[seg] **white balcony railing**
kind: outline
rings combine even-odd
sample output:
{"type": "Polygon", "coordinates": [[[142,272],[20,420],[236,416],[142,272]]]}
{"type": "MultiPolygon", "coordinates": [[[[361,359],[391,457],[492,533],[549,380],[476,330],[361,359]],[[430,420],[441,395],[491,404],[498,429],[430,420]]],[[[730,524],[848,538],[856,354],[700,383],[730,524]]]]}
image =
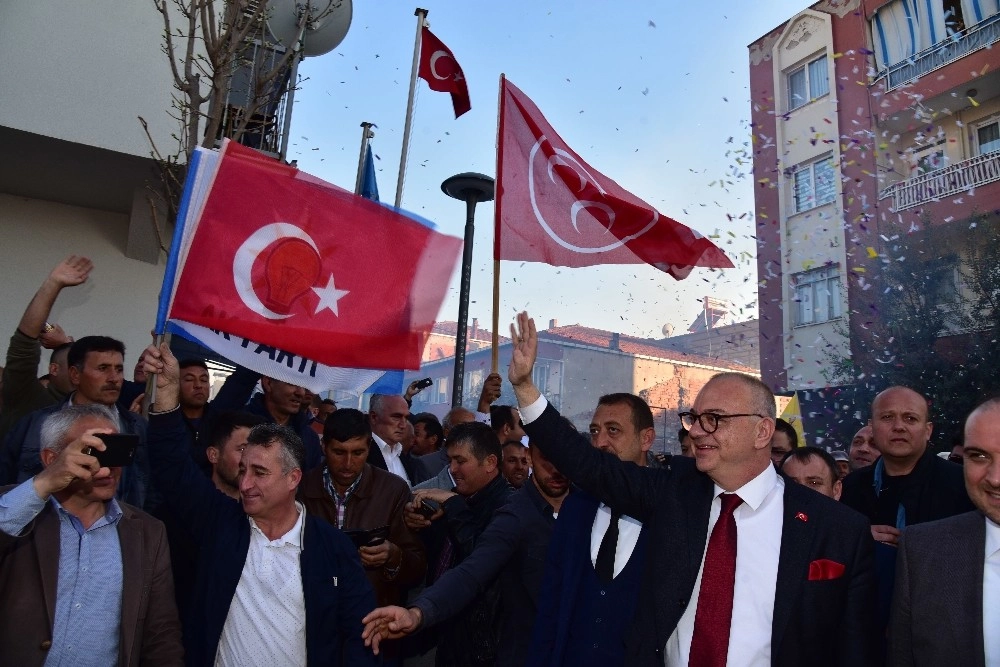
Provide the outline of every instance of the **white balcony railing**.
{"type": "Polygon", "coordinates": [[[948,38],[881,71],[876,76],[876,80],[886,78],[886,91],[891,91],[968,54],[983,48],[989,48],[1000,39],[1000,12],[949,36],[948,38]]]}
{"type": "Polygon", "coordinates": [[[894,198],[891,210],[900,211],[956,194],[989,183],[1000,180],[1000,152],[992,152],[963,161],[921,176],[898,182],[882,190],[879,195],[879,199],[894,198]]]}

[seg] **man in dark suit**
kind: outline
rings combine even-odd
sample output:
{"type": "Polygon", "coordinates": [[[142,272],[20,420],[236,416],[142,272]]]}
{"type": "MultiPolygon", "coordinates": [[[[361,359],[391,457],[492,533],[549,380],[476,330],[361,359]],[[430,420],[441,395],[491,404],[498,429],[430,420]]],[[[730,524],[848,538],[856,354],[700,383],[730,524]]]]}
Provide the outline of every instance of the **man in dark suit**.
{"type": "Polygon", "coordinates": [[[638,666],[756,664],[789,665],[877,665],[876,639],[870,629],[874,596],[872,573],[872,540],[865,518],[830,499],[798,485],[784,484],[770,462],[770,441],[774,430],[775,406],[772,392],[756,378],[735,373],[717,375],[700,391],[691,412],[682,414],[695,448],[695,461],[674,457],[662,468],[642,468],[590,447],[586,439],[565,423],[532,383],[532,368],[538,349],[534,322],[523,312],[512,330],[513,350],[508,376],[515,390],[526,432],[548,458],[575,483],[619,512],[639,519],[649,531],[644,577],[648,585],[642,588],[635,618],[625,637],[626,664],[638,666]]]}
{"type": "Polygon", "coordinates": [[[969,414],[965,425],[964,476],[966,491],[978,510],[940,520],[907,527],[900,542],[889,632],[889,664],[901,666],[931,666],[951,664],[975,667],[1000,664],[1000,550],[1000,399],[991,399],[969,414]]]}
{"type": "MultiPolygon", "coordinates": [[[[564,503],[554,529],[538,599],[539,603],[526,665],[530,667],[613,667],[624,662],[624,636],[632,621],[641,588],[645,585],[643,570],[648,532],[640,522],[627,515],[617,515],[607,506],[585,493],[576,493],[564,503]]],[[[644,468],[648,463],[648,452],[655,438],[654,418],[648,404],[640,397],[625,392],[601,396],[589,427],[591,445],[644,468]]]]}

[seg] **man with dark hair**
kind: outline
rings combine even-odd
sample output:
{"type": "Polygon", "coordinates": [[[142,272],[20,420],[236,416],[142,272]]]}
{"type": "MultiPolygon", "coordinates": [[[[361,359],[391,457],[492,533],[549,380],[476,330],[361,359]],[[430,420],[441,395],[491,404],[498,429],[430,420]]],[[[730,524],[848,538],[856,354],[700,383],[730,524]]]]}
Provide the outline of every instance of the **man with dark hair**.
{"type": "MultiPolygon", "coordinates": [[[[426,560],[422,543],[403,522],[403,509],[410,499],[410,490],[407,484],[396,476],[367,464],[368,449],[372,444],[368,417],[357,409],[345,408],[336,411],[327,418],[323,438],[325,463],[305,474],[299,490],[299,498],[312,515],[321,517],[354,537],[362,565],[375,591],[377,604],[392,605],[401,603],[406,589],[422,580],[426,571],[426,560]]],[[[396,650],[389,649],[390,657],[396,658],[396,650]]]]}
{"type": "Polygon", "coordinates": [[[830,453],[821,448],[808,446],[794,449],[787,453],[779,464],[778,471],[785,478],[812,489],[835,500],[840,500],[842,486],[836,462],[830,453]]]}
{"type": "Polygon", "coordinates": [[[786,455],[798,446],[798,436],[793,426],[787,421],[779,417],[775,421],[775,428],[770,445],[770,455],[773,463],[777,469],[786,455]]]}
{"type": "MultiPolygon", "coordinates": [[[[262,417],[269,423],[287,426],[299,436],[306,449],[305,469],[310,469],[320,464],[323,457],[318,434],[310,426],[311,416],[301,410],[305,397],[305,388],[276,379],[262,376],[238,367],[234,375],[238,373],[243,377],[259,377],[263,393],[254,395],[246,406],[246,410],[262,417]]],[[[245,380],[235,382],[236,386],[242,385],[245,380]]],[[[233,380],[232,375],[226,384],[233,380]]]]}
{"type": "Polygon", "coordinates": [[[374,595],[350,540],[324,520],[308,514],[295,498],[305,459],[305,448],[300,437],[289,428],[271,423],[251,428],[239,467],[240,505],[220,493],[198,469],[184,447],[185,435],[179,408],[179,368],[167,346],[146,348],[145,372],[157,374],[157,393],[150,415],[154,471],[172,509],[187,523],[200,548],[194,598],[185,617],[185,647],[188,664],[245,664],[372,665],[378,662],[361,642],[362,617],[374,607],[374,595]]]}
{"type": "Polygon", "coordinates": [[[7,479],[0,481],[20,483],[41,471],[40,444],[41,424],[47,416],[67,405],[98,404],[113,408],[118,412],[123,432],[139,436],[140,442],[132,464],[123,469],[116,498],[150,511],[158,504],[157,494],[152,493],[149,477],[149,466],[146,445],[146,422],[142,417],[116,405],[122,387],[124,368],[124,343],[108,336],[85,336],[74,342],[67,353],[70,381],[74,390],[63,402],[35,411],[18,422],[4,441],[4,455],[7,462],[7,479]]]}
{"type": "Polygon", "coordinates": [[[509,440],[503,444],[501,470],[503,475],[514,490],[521,488],[528,478],[531,466],[527,447],[519,440],[509,440]]]}
{"type": "Polygon", "coordinates": [[[181,665],[183,650],[170,570],[170,556],[162,523],[113,497],[122,469],[102,467],[93,453],[107,449],[100,435],[118,432],[118,416],[112,408],[93,403],[69,406],[48,415],[41,428],[43,470],[16,487],[7,487],[0,496],[0,615],[0,654],[7,665],[69,664],[96,665],[181,665]]]}
{"type": "Polygon", "coordinates": [[[315,410],[315,414],[311,426],[316,433],[322,438],[325,422],[330,415],[338,409],[335,401],[329,398],[320,399],[318,395],[313,395],[313,403],[315,410]]]}
{"type": "Polygon", "coordinates": [[[976,510],[944,519],[909,527],[903,533],[900,544],[889,632],[889,666],[935,667],[941,665],[1000,665],[1000,497],[1000,399],[994,398],[981,404],[967,417],[964,428],[964,484],[976,510]]]}
{"type": "Polygon", "coordinates": [[[850,460],[852,471],[859,470],[873,464],[879,458],[879,453],[874,444],[873,437],[873,430],[871,424],[867,424],[859,429],[852,439],[849,449],[848,455],[850,460]]]}
{"type": "MultiPolygon", "coordinates": [[[[464,560],[473,550],[480,536],[493,518],[495,513],[509,498],[512,490],[500,472],[501,447],[494,431],[480,421],[455,425],[450,431],[446,444],[454,486],[452,490],[428,488],[415,490],[412,503],[405,509],[407,525],[420,531],[428,558],[427,584],[432,584],[446,571],[464,560]],[[419,513],[425,500],[438,508],[428,519],[419,513]]],[[[467,665],[475,656],[496,655],[496,638],[494,631],[495,605],[499,592],[493,587],[478,598],[460,620],[444,629],[437,643],[437,664],[452,665],[467,665]]]]}
{"type": "Polygon", "coordinates": [[[678,431],[678,439],[681,449],[681,455],[685,457],[693,458],[695,455],[692,448],[691,439],[688,430],[682,426],[678,431]]]}
{"type": "Polygon", "coordinates": [[[214,420],[208,438],[208,443],[205,453],[212,470],[211,479],[217,489],[232,498],[239,500],[239,464],[247,444],[250,432],[254,427],[266,423],[261,416],[239,411],[223,411],[214,420]]]}
{"type": "Polygon", "coordinates": [[[445,622],[458,615],[484,591],[496,584],[499,588],[499,614],[497,619],[498,651],[495,664],[499,667],[521,667],[527,658],[531,632],[537,613],[539,591],[542,587],[544,558],[548,549],[556,514],[560,512],[569,491],[569,482],[535,448],[530,451],[534,469],[531,477],[497,513],[478,540],[472,553],[460,563],[443,574],[434,585],[426,589],[406,608],[396,606],[377,609],[366,617],[365,643],[371,643],[376,650],[385,638],[395,638],[445,622]]]}
{"type": "Polygon", "coordinates": [[[513,440],[521,441],[525,437],[525,433],[521,425],[520,415],[514,407],[507,405],[492,405],[489,412],[491,425],[501,443],[513,440]]]}
{"type": "Polygon", "coordinates": [[[775,416],[774,394],[759,379],[737,373],[716,374],[699,392],[690,411],[679,414],[694,443],[696,458],[672,457],[665,468],[643,468],[598,449],[565,425],[531,380],[539,343],[534,323],[523,311],[512,329],[512,353],[509,374],[529,437],[570,480],[617,511],[642,521],[648,532],[643,582],[633,622],[625,629],[624,663],[630,666],[764,664],[780,667],[806,665],[873,665],[878,662],[872,615],[872,542],[863,518],[833,500],[781,480],[768,457],[775,416]]]}
{"type": "Polygon", "coordinates": [[[444,431],[441,423],[433,413],[423,412],[414,416],[412,420],[415,433],[415,442],[412,451],[413,455],[420,457],[437,452],[444,444],[444,431]]]}
{"type": "MultiPolygon", "coordinates": [[[[62,402],[72,389],[69,379],[66,355],[72,339],[66,336],[61,327],[47,322],[52,308],[62,290],[85,283],[94,265],[88,258],[71,255],[55,266],[39,287],[23,314],[11,339],[2,373],[2,409],[0,413],[0,441],[6,435],[18,420],[36,410],[62,402]],[[49,383],[44,385],[37,380],[42,347],[52,350],[48,367],[49,383]]],[[[0,481],[9,477],[10,470],[6,475],[0,470],[0,481]]]]}
{"type": "MultiPolygon", "coordinates": [[[[624,638],[636,609],[641,587],[645,584],[643,573],[647,532],[642,523],[630,516],[621,514],[589,495],[580,492],[567,500],[560,512],[547,557],[539,600],[539,612],[526,665],[604,666],[624,665],[624,638]]],[[[615,393],[600,397],[589,428],[591,444],[596,449],[612,453],[619,459],[644,467],[649,465],[649,450],[656,435],[650,407],[640,397],[626,393],[615,393]]]]}

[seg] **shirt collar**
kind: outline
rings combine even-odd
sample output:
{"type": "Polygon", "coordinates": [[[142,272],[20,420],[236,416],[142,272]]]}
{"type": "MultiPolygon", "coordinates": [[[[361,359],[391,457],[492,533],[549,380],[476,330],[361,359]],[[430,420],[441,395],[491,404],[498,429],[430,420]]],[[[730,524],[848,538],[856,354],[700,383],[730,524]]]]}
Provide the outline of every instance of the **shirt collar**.
{"type": "MultiPolygon", "coordinates": [[[[119,504],[116,498],[112,498],[105,503],[105,509],[104,522],[107,524],[116,524],[122,518],[123,513],[119,504]]],[[[57,511],[76,518],[69,511],[64,508],[54,495],[50,495],[49,499],[57,511]]]]}
{"type": "Polygon", "coordinates": [[[996,555],[1000,550],[1000,525],[987,517],[985,518],[986,526],[986,537],[985,541],[986,545],[985,552],[987,559],[996,555]]]}
{"type": "MultiPolygon", "coordinates": [[[[322,473],[324,485],[328,493],[339,500],[340,496],[336,491],[336,489],[332,482],[332,478],[329,472],[328,466],[324,464],[322,473]]],[[[355,481],[348,487],[343,495],[343,500],[346,502],[356,490],[361,481],[365,471],[364,466],[355,481]]]]}
{"type": "Polygon", "coordinates": [[[262,530],[258,527],[253,518],[248,516],[252,531],[256,531],[269,545],[278,547],[285,546],[293,546],[301,549],[302,543],[302,533],[304,524],[305,508],[299,501],[295,501],[295,505],[298,515],[296,522],[290,530],[283,535],[273,540],[269,540],[262,530]]]}
{"type": "MultiPolygon", "coordinates": [[[[746,505],[756,511],[764,501],[768,495],[781,480],[770,462],[761,473],[738,489],[734,491],[746,505]]],[[[715,484],[715,496],[728,492],[715,484]]]]}
{"type": "Polygon", "coordinates": [[[373,432],[372,437],[384,455],[388,453],[396,456],[396,450],[397,448],[401,449],[401,445],[398,443],[389,444],[373,432]]]}

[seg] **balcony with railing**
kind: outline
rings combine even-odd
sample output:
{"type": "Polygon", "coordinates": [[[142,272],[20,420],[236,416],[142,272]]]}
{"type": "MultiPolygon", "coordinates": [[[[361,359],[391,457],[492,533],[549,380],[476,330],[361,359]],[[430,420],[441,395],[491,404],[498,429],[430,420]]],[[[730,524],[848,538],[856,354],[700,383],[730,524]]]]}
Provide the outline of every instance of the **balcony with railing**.
{"type": "Polygon", "coordinates": [[[1000,180],[1000,151],[977,156],[972,158],[920,176],[895,183],[882,190],[879,195],[879,200],[893,198],[892,210],[901,211],[963,192],[979,186],[1000,180]]]}
{"type": "Polygon", "coordinates": [[[989,47],[1000,40],[1000,12],[951,35],[947,39],[886,68],[877,74],[876,81],[884,78],[887,92],[898,88],[977,50],[989,47]]]}

